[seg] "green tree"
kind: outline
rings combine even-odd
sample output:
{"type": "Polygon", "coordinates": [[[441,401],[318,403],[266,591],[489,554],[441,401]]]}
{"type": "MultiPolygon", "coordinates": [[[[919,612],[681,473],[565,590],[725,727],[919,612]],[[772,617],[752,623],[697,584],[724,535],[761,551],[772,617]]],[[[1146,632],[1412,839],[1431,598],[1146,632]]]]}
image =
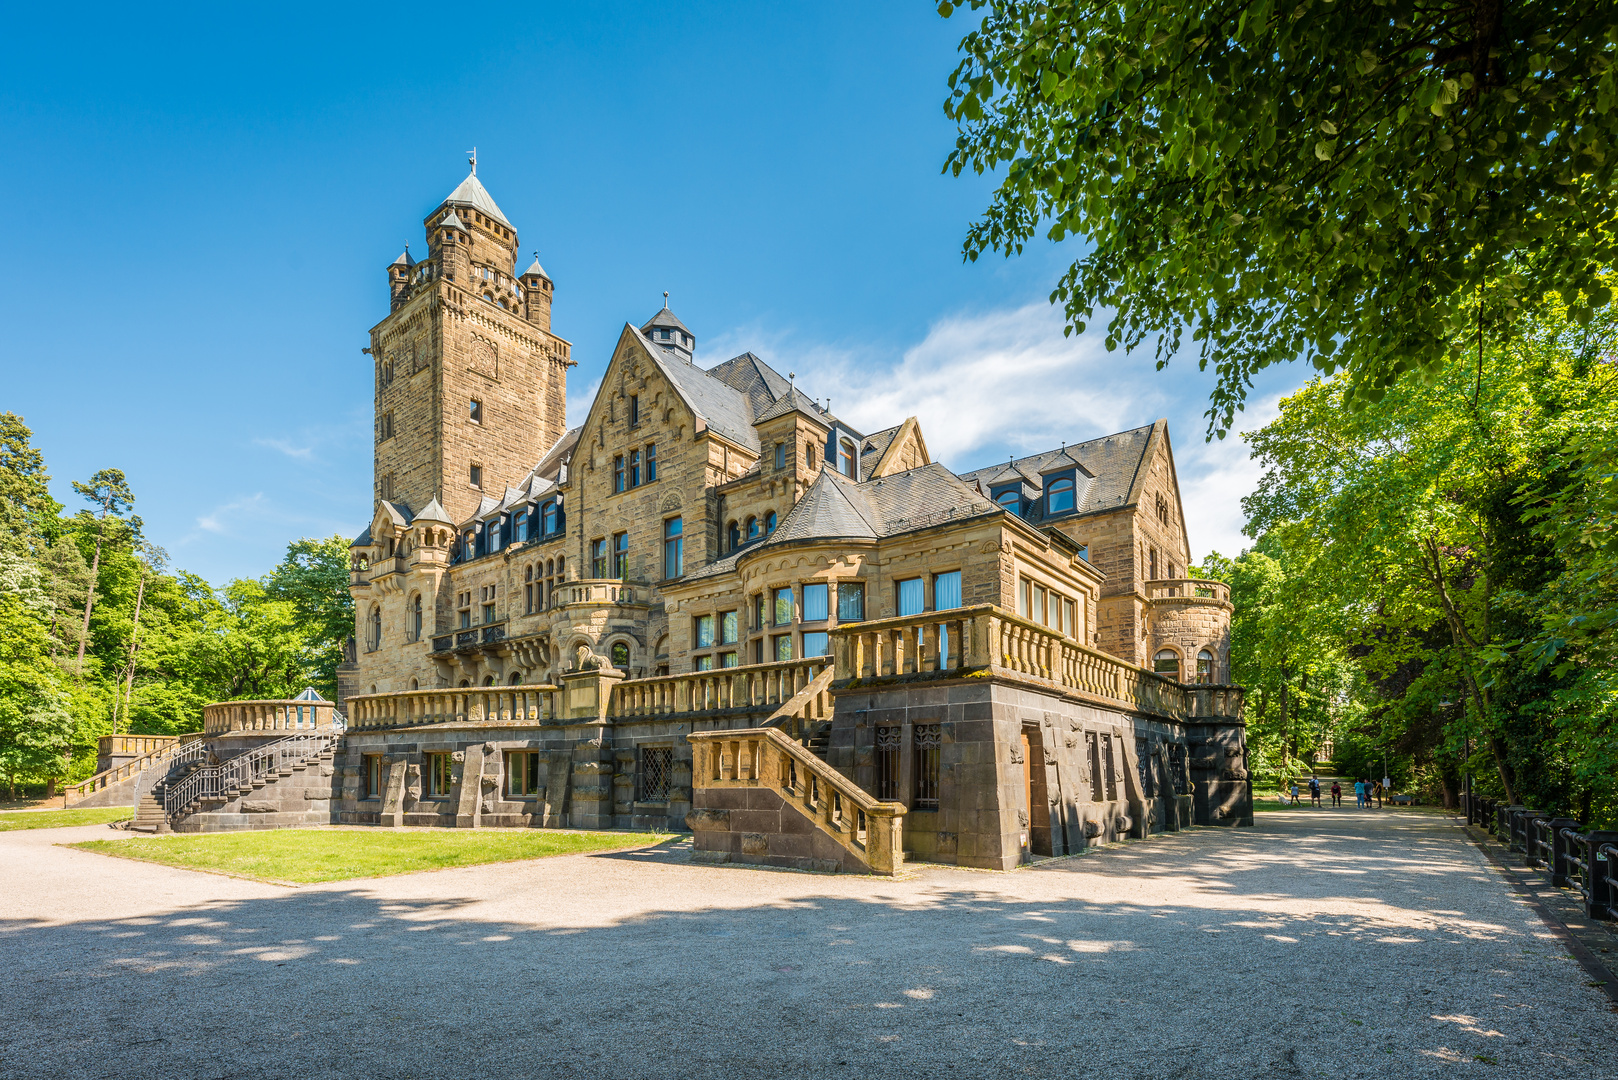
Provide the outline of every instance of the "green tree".
{"type": "MultiPolygon", "coordinates": [[[[968,231],[964,254],[1019,253],[1043,225],[1050,240],[1079,236],[1087,245],[1052,293],[1077,331],[1100,310],[1111,311],[1106,345],[1133,349],[1153,338],[1160,368],[1188,333],[1218,374],[1208,419],[1222,437],[1256,371],[1301,357],[1328,374],[1341,369],[1340,396],[1353,409],[1377,400],[1406,372],[1433,374],[1530,300],[1557,291],[1580,322],[1612,298],[1597,274],[1614,263],[1618,126],[1618,10],[1611,4],[1539,0],[1507,5],[1448,0],[1417,6],[1397,0],[1331,0],[1097,4],[1072,0],[969,0],[986,17],[963,41],[946,108],[960,130],[945,171],[1005,172],[985,216],[968,231]]],[[[961,5],[941,0],[945,17],[961,5]]]]}
{"type": "Polygon", "coordinates": [[[291,698],[308,685],[315,675],[316,657],[292,601],[270,599],[261,583],[249,579],[233,581],[205,611],[198,626],[186,642],[182,670],[194,686],[204,691],[211,700],[291,698]]]}
{"type": "Polygon", "coordinates": [[[49,601],[37,568],[13,552],[0,550],[0,774],[5,777],[11,799],[15,799],[17,782],[61,776],[66,770],[64,755],[68,748],[73,720],[64,707],[57,667],[49,661],[46,629],[49,601]]]}
{"type": "Polygon", "coordinates": [[[354,609],[352,597],[348,590],[350,575],[350,540],[340,535],[324,539],[306,538],[289,543],[285,559],[263,580],[266,596],[290,602],[314,652],[316,673],[313,684],[328,697],[336,697],[336,668],[343,662],[345,641],[354,633],[354,609]]]}
{"type": "Polygon", "coordinates": [[[48,479],[41,452],[31,445],[32,433],[19,415],[0,411],[0,548],[20,554],[31,554],[44,542],[46,532],[61,510],[61,505],[51,498],[48,489],[48,479]]]}
{"type": "MultiPolygon", "coordinates": [[[[107,537],[108,518],[118,518],[133,505],[134,497],[121,470],[105,469],[96,473],[87,484],[73,482],[74,489],[97,509],[93,516],[96,525],[93,557],[90,568],[90,586],[87,590],[81,637],[78,644],[77,667],[81,673],[99,578],[103,544],[107,537]]],[[[134,519],[136,530],[138,536],[138,519],[134,519]]]]}

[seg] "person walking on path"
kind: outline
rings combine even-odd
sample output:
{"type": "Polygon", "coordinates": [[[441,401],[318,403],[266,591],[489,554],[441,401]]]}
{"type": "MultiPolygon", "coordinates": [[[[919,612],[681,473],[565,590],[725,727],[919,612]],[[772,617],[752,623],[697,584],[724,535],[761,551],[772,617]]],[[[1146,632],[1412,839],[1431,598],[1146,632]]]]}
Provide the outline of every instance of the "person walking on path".
{"type": "Polygon", "coordinates": [[[1318,808],[1321,804],[1321,788],[1318,777],[1311,776],[1309,786],[1312,806],[1318,808]]]}
{"type": "Polygon", "coordinates": [[[1381,809],[1383,805],[1383,800],[1386,793],[1386,785],[1378,782],[1375,786],[1375,792],[1377,808],[1381,809]]]}
{"type": "Polygon", "coordinates": [[[1342,803],[1342,788],[1339,781],[1334,780],[1331,786],[1330,791],[1334,807],[1341,807],[1342,803]]]}

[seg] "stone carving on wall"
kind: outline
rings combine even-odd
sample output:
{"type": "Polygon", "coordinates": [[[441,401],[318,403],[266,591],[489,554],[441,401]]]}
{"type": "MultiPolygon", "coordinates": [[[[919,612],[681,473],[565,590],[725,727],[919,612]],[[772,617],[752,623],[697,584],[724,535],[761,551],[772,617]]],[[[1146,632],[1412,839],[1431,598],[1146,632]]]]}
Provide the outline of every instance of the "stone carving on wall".
{"type": "Polygon", "coordinates": [[[663,500],[661,504],[661,510],[664,512],[670,512],[680,509],[681,505],[681,501],[678,493],[670,492],[663,500]]]}
{"type": "Polygon", "coordinates": [[[471,346],[470,364],[471,369],[492,379],[498,378],[498,351],[494,344],[480,337],[474,337],[471,346]]]}

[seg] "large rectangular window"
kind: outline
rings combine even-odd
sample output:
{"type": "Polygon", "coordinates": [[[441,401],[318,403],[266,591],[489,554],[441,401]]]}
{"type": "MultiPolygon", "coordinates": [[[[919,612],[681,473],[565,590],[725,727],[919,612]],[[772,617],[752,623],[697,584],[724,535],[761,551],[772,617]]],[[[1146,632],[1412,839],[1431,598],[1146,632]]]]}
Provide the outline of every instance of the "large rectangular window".
{"type": "Polygon", "coordinates": [[[720,668],[733,668],[738,666],[738,654],[735,652],[725,652],[720,655],[720,668]]]}
{"type": "Polygon", "coordinates": [[[806,658],[824,656],[829,655],[829,635],[823,631],[809,631],[802,634],[803,642],[802,655],[806,658]]]}
{"type": "Polygon", "coordinates": [[[920,578],[915,578],[897,582],[897,615],[904,616],[918,614],[924,612],[924,581],[920,578]]]}
{"type": "Polygon", "coordinates": [[[644,469],[644,478],[646,483],[651,483],[657,479],[657,461],[655,444],[647,444],[645,448],[644,469]]]}
{"type": "Polygon", "coordinates": [[[600,579],[606,579],[608,566],[607,555],[607,542],[605,538],[591,540],[591,573],[593,578],[600,579]]]}
{"type": "Polygon", "coordinates": [[[614,457],[613,474],[613,493],[621,493],[625,491],[625,461],[622,454],[614,457]]]}
{"type": "Polygon", "coordinates": [[[739,626],[738,611],[720,613],[720,644],[736,644],[738,640],[739,626]]]}
{"type": "Polygon", "coordinates": [[[934,610],[941,611],[959,608],[962,603],[960,570],[934,575],[934,610]]]}
{"type": "Polygon", "coordinates": [[[453,763],[451,754],[447,752],[425,754],[427,798],[448,798],[453,792],[453,763]]]}
{"type": "Polygon", "coordinates": [[[793,659],[793,643],[791,634],[777,635],[773,640],[774,646],[774,657],[776,661],[788,661],[793,659]]]}
{"type": "Polygon", "coordinates": [[[628,570],[628,556],[629,550],[627,533],[619,533],[614,536],[613,555],[613,577],[622,580],[627,578],[628,570]]]}
{"type": "Polygon", "coordinates": [[[713,655],[704,655],[696,657],[694,666],[696,671],[708,671],[713,669],[714,665],[713,655]]]}
{"type": "Polygon", "coordinates": [[[680,577],[683,573],[683,523],[681,518],[676,517],[666,521],[664,531],[664,578],[680,577]]]}
{"type": "Polygon", "coordinates": [[[838,622],[855,622],[864,620],[864,587],[862,582],[845,582],[838,585],[838,622]]]}
{"type": "Polygon", "coordinates": [[[793,609],[793,593],[790,587],[774,589],[773,600],[773,606],[774,624],[778,626],[791,624],[793,609]]]}
{"type": "Polygon", "coordinates": [[[385,782],[382,755],[365,755],[363,774],[364,781],[362,798],[369,799],[379,799],[383,796],[385,789],[385,782]]]}
{"type": "Polygon", "coordinates": [[[803,585],[803,606],[802,619],[806,622],[828,620],[828,586],[824,583],[813,583],[803,585]]]}
{"type": "Polygon", "coordinates": [[[541,754],[527,751],[507,752],[506,759],[507,793],[510,797],[523,798],[536,796],[541,787],[540,776],[541,754]]]}
{"type": "Polygon", "coordinates": [[[708,648],[714,644],[714,616],[709,614],[695,617],[694,622],[694,648],[708,648]]]}

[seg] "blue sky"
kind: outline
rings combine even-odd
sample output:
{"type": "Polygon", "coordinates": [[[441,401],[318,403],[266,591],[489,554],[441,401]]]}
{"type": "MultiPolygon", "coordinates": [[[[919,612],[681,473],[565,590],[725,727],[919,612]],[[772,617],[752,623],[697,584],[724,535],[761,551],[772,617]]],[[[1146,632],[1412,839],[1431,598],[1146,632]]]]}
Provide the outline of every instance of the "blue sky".
{"type": "MultiPolygon", "coordinates": [[[[77,507],[68,482],[112,465],[128,472],[149,537],[212,582],[265,573],[297,536],[358,533],[370,517],[371,368],[361,349],[388,307],[384,268],[408,241],[421,252],[421,220],[466,174],[466,149],[479,147],[479,176],[557,284],[554,330],[574,343],[569,416],[580,418],[623,322],[649,318],[667,288],[707,367],[749,347],[799,377],[799,385],[870,431],[917,414],[934,456],[956,470],[1169,417],[1195,554],[1240,547],[1239,501],[1258,477],[1238,440],[1204,444],[1202,413],[1210,381],[1185,357],[1156,373],[1150,355],[1105,354],[1096,332],[1069,341],[1044,297],[1077,248],[1040,244],[1018,259],[961,260],[964,229],[987,202],[991,180],[940,174],[956,133],[940,108],[965,22],[914,4],[535,4],[466,9],[406,5],[153,8],[30,5],[8,15],[8,38],[29,43],[0,66],[0,184],[10,257],[0,262],[0,407],[23,414],[46,457],[56,497],[77,507]]],[[[1262,419],[1307,373],[1292,367],[1261,381],[1247,416],[1262,419]]]]}

